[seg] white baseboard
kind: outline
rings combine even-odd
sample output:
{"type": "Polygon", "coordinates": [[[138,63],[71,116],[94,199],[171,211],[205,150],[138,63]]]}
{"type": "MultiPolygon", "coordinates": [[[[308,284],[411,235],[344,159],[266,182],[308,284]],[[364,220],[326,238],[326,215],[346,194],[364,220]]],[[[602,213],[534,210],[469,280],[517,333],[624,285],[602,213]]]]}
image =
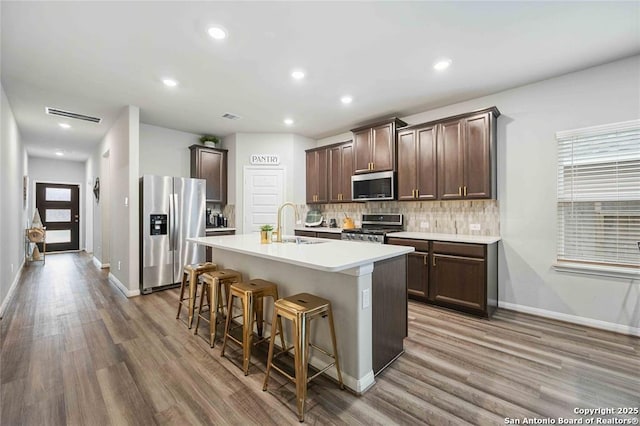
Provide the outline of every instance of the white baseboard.
{"type": "Polygon", "coordinates": [[[138,296],[140,295],[140,290],[130,290],[122,283],[118,280],[116,276],[111,273],[109,273],[108,277],[110,282],[113,283],[127,298],[138,296]]]}
{"type": "Polygon", "coordinates": [[[18,269],[18,273],[17,273],[15,278],[10,287],[5,298],[0,306],[0,320],[4,317],[5,312],[12,299],[23,272],[25,263],[24,258],[21,264],[18,269]]]}
{"type": "Polygon", "coordinates": [[[96,267],[100,269],[110,268],[110,264],[108,263],[101,263],[94,255],[93,257],[93,262],[96,267]]]}
{"type": "MultiPolygon", "coordinates": [[[[375,384],[375,377],[373,372],[371,369],[369,372],[359,379],[352,376],[342,371],[343,384],[348,388],[354,391],[357,395],[361,395],[372,386],[375,384]]],[[[315,369],[322,370],[330,364],[323,359],[312,355],[309,362],[315,369]]],[[[338,377],[335,368],[330,368],[323,374],[325,374],[333,378],[337,383],[338,377]]],[[[288,344],[290,342],[284,342],[288,344]]]]}
{"type": "Polygon", "coordinates": [[[539,316],[562,321],[591,327],[604,330],[640,337],[640,328],[598,320],[567,314],[547,310],[528,306],[499,301],[499,307],[511,310],[539,316]]]}

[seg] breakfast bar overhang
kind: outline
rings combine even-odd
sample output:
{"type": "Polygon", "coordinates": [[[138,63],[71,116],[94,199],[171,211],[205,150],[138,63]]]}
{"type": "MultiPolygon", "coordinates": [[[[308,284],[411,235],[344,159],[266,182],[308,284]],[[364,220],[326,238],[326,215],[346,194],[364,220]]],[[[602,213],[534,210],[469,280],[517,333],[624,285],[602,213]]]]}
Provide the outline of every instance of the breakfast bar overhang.
{"type": "MultiPolygon", "coordinates": [[[[283,243],[261,244],[259,234],[245,234],[213,237],[191,238],[187,241],[213,248],[213,261],[223,267],[241,271],[245,279],[262,278],[278,284],[280,297],[306,292],[331,300],[333,308],[340,361],[345,386],[359,394],[364,392],[375,383],[375,375],[403,353],[403,340],[407,332],[406,254],[415,250],[411,247],[308,238],[285,237],[283,243]]],[[[321,347],[330,348],[330,339],[328,329],[320,323],[311,325],[311,340],[321,347]]],[[[312,350],[310,364],[320,370],[330,362],[321,353],[312,350]]],[[[335,377],[335,370],[329,369],[327,373],[335,377]]],[[[270,319],[271,312],[267,309],[266,318],[270,319]]]]}

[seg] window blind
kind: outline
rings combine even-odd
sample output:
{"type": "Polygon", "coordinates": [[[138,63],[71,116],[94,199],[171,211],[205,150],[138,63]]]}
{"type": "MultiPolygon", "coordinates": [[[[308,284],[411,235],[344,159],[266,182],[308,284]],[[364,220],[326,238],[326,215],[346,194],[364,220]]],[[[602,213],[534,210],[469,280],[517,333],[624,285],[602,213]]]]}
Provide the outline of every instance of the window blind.
{"type": "Polygon", "coordinates": [[[558,215],[557,256],[559,261],[572,261],[624,266],[640,267],[640,186],[640,119],[626,122],[555,133],[558,144],[558,176],[557,211],[558,215]]]}

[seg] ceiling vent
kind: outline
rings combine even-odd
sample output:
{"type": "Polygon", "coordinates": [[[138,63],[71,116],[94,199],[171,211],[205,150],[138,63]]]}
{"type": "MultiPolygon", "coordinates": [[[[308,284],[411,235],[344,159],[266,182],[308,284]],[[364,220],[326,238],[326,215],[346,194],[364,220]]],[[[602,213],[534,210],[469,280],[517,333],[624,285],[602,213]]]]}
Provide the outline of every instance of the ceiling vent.
{"type": "Polygon", "coordinates": [[[89,116],[81,114],[63,110],[54,108],[46,107],[45,109],[47,114],[52,115],[75,119],[96,123],[100,123],[102,120],[101,118],[89,116]]]}
{"type": "Polygon", "coordinates": [[[241,118],[240,116],[230,113],[226,113],[222,115],[222,119],[223,118],[231,120],[237,120],[241,118]]]}

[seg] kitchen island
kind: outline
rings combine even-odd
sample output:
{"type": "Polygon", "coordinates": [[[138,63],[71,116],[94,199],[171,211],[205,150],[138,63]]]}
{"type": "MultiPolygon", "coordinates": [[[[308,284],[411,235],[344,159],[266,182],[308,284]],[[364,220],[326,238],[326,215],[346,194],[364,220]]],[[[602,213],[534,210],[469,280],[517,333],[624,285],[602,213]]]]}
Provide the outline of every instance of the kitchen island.
{"type": "MultiPolygon", "coordinates": [[[[191,238],[187,240],[213,248],[213,261],[225,268],[235,269],[242,272],[245,279],[262,278],[277,283],[280,297],[306,292],[331,300],[334,315],[339,358],[345,386],[357,393],[362,393],[375,383],[374,376],[403,353],[403,341],[407,331],[406,254],[414,250],[410,247],[310,238],[283,237],[284,243],[260,244],[260,236],[256,234],[191,238]]],[[[323,348],[331,348],[328,326],[324,321],[316,320],[311,325],[311,340],[323,348]]],[[[312,349],[310,363],[315,367],[321,369],[329,363],[329,359],[312,349]]],[[[270,322],[271,308],[267,303],[266,317],[270,322]]],[[[335,369],[330,369],[326,372],[335,378],[335,369]]],[[[291,343],[291,336],[285,334],[287,342],[291,343]]]]}

